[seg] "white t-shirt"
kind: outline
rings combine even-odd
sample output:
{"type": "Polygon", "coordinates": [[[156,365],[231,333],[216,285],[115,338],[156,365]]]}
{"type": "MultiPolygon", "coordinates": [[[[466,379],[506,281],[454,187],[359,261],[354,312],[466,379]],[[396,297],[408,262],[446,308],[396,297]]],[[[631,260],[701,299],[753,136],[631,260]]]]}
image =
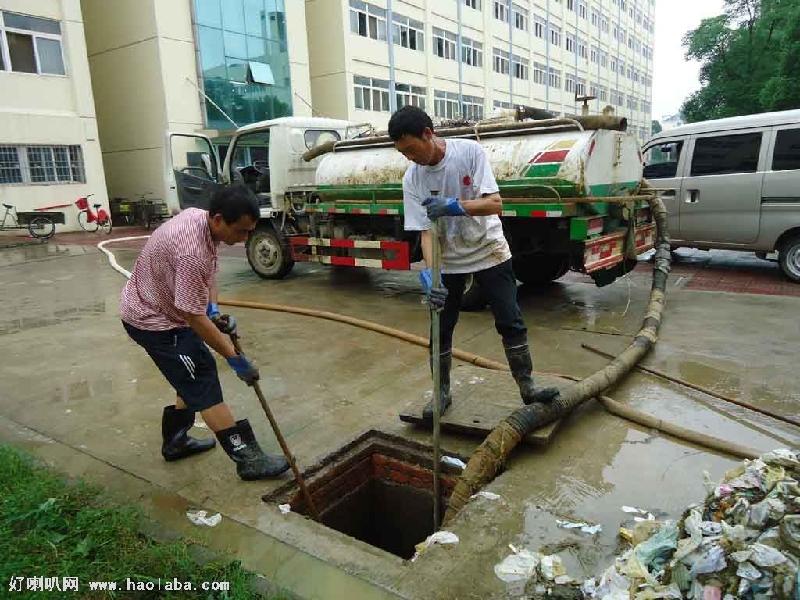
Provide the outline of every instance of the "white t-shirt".
{"type": "MultiPolygon", "coordinates": [[[[456,197],[462,200],[471,200],[486,194],[497,193],[499,189],[484,150],[477,141],[458,139],[446,139],[445,157],[435,166],[424,166],[413,163],[408,167],[403,180],[404,226],[407,231],[421,231],[430,230],[432,226],[422,202],[437,190],[441,197],[456,197]]],[[[471,216],[443,217],[439,220],[444,223],[445,238],[442,242],[442,272],[451,274],[472,273],[493,267],[510,259],[511,253],[498,215],[485,216],[471,216]]]]}

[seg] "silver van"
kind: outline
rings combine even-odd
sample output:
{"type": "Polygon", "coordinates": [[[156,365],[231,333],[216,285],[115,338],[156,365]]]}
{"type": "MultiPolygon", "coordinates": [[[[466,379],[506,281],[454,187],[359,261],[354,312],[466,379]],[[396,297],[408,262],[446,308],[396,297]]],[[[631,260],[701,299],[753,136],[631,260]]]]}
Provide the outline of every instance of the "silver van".
{"type": "Polygon", "coordinates": [[[644,145],[644,176],[654,187],[665,190],[663,197],[669,214],[669,226],[674,248],[687,247],[754,251],[760,258],[776,251],[781,268],[789,279],[800,283],[800,109],[694,123],[661,132],[644,145]]]}

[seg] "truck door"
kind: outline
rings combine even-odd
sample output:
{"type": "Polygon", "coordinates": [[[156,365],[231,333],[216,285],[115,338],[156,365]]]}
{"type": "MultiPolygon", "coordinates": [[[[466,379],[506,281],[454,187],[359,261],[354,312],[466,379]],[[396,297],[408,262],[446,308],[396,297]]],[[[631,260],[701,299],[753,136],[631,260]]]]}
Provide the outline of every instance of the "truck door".
{"type": "Polygon", "coordinates": [[[693,147],[689,171],[682,184],[679,199],[680,239],[687,241],[744,244],[755,241],[759,231],[761,197],[763,174],[761,167],[766,159],[766,144],[762,144],[763,132],[758,129],[742,132],[725,132],[697,135],[691,143],[693,147]]]}
{"type": "Polygon", "coordinates": [[[671,236],[677,239],[679,238],[679,208],[678,197],[681,186],[681,176],[683,175],[685,166],[684,154],[685,139],[667,139],[655,141],[646,147],[644,154],[645,164],[643,174],[644,178],[650,181],[653,186],[663,191],[661,196],[668,214],[668,228],[671,236]]]}
{"type": "MultiPolygon", "coordinates": [[[[208,137],[196,134],[170,133],[168,137],[168,148],[169,174],[168,195],[176,200],[181,210],[190,207],[209,209],[211,195],[222,186],[219,181],[219,163],[216,152],[208,137]]],[[[169,197],[167,204],[171,204],[169,197]]]]}

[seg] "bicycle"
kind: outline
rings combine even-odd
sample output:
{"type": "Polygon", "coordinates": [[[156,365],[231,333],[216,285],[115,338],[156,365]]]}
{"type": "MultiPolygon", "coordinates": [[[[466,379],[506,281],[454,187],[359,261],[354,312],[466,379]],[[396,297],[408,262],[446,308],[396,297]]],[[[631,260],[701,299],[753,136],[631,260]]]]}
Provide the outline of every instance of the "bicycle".
{"type": "Polygon", "coordinates": [[[96,232],[102,230],[103,233],[110,234],[112,229],[112,222],[110,214],[98,203],[92,205],[96,211],[95,213],[90,206],[88,199],[95,194],[91,194],[80,198],[74,203],[80,211],[78,217],[78,223],[83,230],[89,232],[96,232]]]}
{"type": "Polygon", "coordinates": [[[0,222],[0,231],[5,230],[20,230],[27,229],[32,237],[45,241],[52,237],[55,233],[55,220],[52,215],[26,211],[24,212],[18,212],[14,206],[9,204],[3,204],[5,211],[0,222]],[[13,224],[7,224],[10,217],[13,224]]]}

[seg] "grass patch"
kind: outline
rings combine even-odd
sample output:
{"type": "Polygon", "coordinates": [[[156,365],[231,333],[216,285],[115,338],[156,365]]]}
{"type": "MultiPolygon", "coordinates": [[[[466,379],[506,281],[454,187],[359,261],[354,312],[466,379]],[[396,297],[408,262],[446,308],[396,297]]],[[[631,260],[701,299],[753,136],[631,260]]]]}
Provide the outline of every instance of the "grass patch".
{"type": "Polygon", "coordinates": [[[256,594],[251,586],[254,575],[245,571],[237,561],[220,561],[198,564],[189,545],[184,542],[159,543],[141,534],[142,515],[136,507],[113,505],[102,499],[100,490],[82,482],[68,483],[51,471],[36,464],[32,458],[9,446],[0,445],[0,597],[28,598],[59,597],[84,598],[205,598],[238,600],[267,597],[256,594]],[[175,580],[198,587],[204,582],[228,582],[229,589],[183,591],[164,589],[175,580]],[[117,591],[90,589],[89,582],[95,580],[115,582],[117,591]],[[38,583],[46,588],[50,583],[51,591],[30,591],[28,578],[43,577],[38,583]],[[66,577],[77,578],[80,586],[78,593],[63,590],[66,577]],[[21,585],[22,593],[9,593],[11,584],[21,585]],[[127,592],[132,582],[137,587],[127,592]],[[57,581],[61,591],[52,586],[57,581]],[[159,577],[161,589],[157,588],[159,577]]]}

